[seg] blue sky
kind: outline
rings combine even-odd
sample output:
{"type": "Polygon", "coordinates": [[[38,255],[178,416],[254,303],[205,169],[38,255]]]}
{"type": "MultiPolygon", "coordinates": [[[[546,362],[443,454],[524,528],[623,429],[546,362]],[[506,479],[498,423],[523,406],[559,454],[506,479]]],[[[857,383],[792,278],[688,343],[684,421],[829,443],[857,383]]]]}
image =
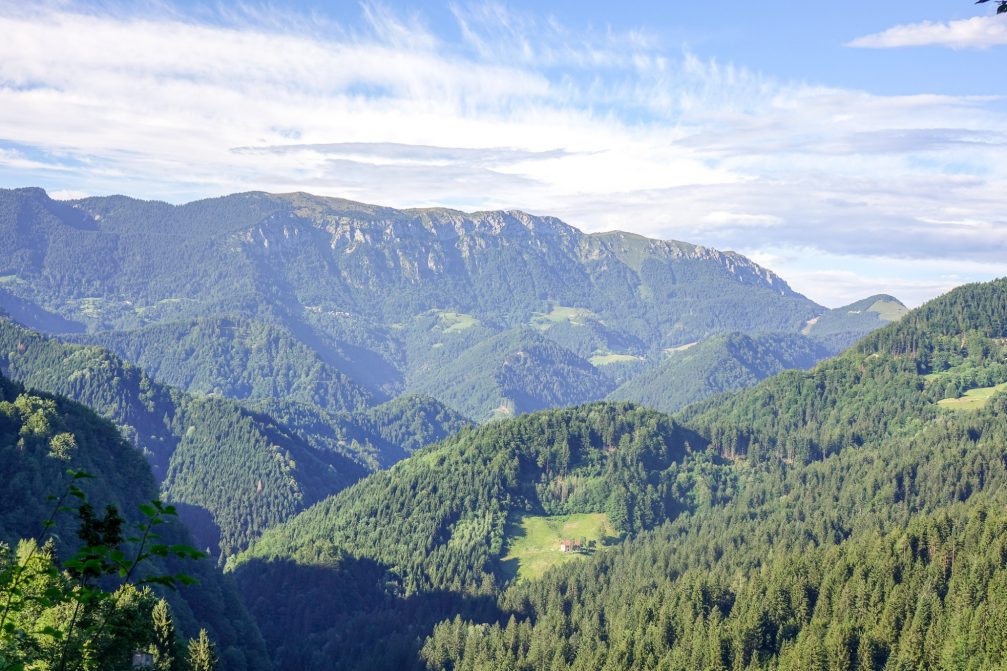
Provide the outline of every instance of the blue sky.
{"type": "Polygon", "coordinates": [[[158,3],[0,2],[0,167],[0,187],[41,185],[60,198],[119,193],[178,202],[243,190],[304,191],[396,206],[446,205],[466,209],[515,208],[557,216],[587,231],[620,229],[740,251],[781,273],[795,288],[830,306],[887,291],[914,305],[958,284],[1007,274],[1007,107],[1002,65],[1007,54],[1007,19],[968,1],[797,3],[448,2],[158,3]]]}

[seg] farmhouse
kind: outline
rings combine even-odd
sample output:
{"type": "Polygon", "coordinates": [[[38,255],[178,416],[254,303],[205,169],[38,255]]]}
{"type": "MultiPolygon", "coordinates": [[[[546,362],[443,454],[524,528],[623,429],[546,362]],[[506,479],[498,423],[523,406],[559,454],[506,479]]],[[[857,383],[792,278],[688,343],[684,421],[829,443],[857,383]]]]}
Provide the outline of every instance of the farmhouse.
{"type": "Polygon", "coordinates": [[[560,542],[560,552],[564,553],[580,551],[583,547],[583,543],[581,541],[577,541],[570,539],[565,539],[560,542]]]}

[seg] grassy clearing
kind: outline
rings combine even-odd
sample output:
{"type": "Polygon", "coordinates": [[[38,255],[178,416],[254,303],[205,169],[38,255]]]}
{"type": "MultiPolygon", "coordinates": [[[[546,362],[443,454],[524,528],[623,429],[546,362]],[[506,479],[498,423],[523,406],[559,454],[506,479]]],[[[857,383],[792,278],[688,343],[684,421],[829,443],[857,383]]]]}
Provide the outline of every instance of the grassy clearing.
{"type": "Polygon", "coordinates": [[[478,319],[472,315],[450,311],[443,311],[438,310],[434,311],[439,319],[439,325],[443,333],[456,333],[461,332],[479,325],[480,323],[478,319]]]}
{"type": "Polygon", "coordinates": [[[873,312],[878,314],[880,319],[891,322],[900,320],[908,311],[906,307],[898,303],[892,301],[878,300],[868,308],[868,312],[873,312]]]}
{"type": "Polygon", "coordinates": [[[505,419],[513,417],[515,413],[514,401],[508,399],[504,399],[500,406],[496,407],[491,414],[490,420],[505,419]]]}
{"type": "Polygon", "coordinates": [[[561,323],[566,322],[576,326],[583,326],[586,320],[590,320],[601,321],[597,314],[587,309],[562,306],[557,305],[553,307],[549,313],[534,313],[530,323],[532,327],[541,330],[546,330],[552,326],[561,323]]]}
{"type": "Polygon", "coordinates": [[[507,530],[508,542],[507,552],[502,561],[505,577],[526,580],[539,578],[551,567],[565,563],[584,559],[589,553],[560,552],[559,543],[565,539],[595,541],[597,549],[617,540],[617,534],[605,513],[590,513],[551,517],[525,515],[516,517],[509,521],[507,530]]]}
{"type": "Polygon", "coordinates": [[[643,357],[626,354],[609,353],[607,354],[594,355],[589,358],[589,362],[595,366],[602,366],[620,363],[630,363],[644,360],[643,357]]]}
{"type": "Polygon", "coordinates": [[[195,299],[180,297],[169,297],[158,301],[150,305],[143,305],[131,306],[134,312],[141,315],[171,306],[175,306],[182,303],[198,303],[199,301],[195,299]]]}
{"type": "Polygon", "coordinates": [[[1007,391],[1007,382],[993,387],[978,388],[968,391],[961,398],[944,399],[937,404],[944,408],[957,411],[968,411],[981,409],[986,406],[989,400],[997,393],[1003,391],[1007,391]]]}

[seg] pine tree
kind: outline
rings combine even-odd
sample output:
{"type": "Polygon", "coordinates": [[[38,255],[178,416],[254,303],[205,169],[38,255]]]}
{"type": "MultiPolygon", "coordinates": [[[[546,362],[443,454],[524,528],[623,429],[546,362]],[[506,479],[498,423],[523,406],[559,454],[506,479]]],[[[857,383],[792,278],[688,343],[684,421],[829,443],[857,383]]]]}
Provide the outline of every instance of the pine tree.
{"type": "Polygon", "coordinates": [[[154,635],[154,642],[151,650],[156,671],[172,671],[175,667],[175,649],[176,643],[175,630],[170,608],[165,600],[161,599],[154,607],[152,611],[152,616],[154,635]]]}
{"type": "Polygon", "coordinates": [[[190,639],[188,646],[188,662],[190,671],[215,671],[217,660],[214,648],[215,647],[209,639],[205,629],[201,629],[197,639],[190,639]]]}

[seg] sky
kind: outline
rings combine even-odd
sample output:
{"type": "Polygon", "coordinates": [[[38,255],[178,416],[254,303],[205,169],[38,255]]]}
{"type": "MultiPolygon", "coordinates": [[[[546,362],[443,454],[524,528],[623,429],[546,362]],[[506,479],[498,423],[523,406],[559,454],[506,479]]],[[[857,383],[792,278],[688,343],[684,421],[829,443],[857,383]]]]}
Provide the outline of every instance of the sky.
{"type": "Polygon", "coordinates": [[[60,199],[117,193],[178,203],[240,191],[307,192],[397,207],[447,206],[466,210],[515,209],[557,217],[585,231],[621,230],[741,252],[782,275],[795,289],[832,308],[877,293],[891,293],[913,307],[959,284],[1007,275],[1007,38],[1007,17],[969,1],[801,3],[793,2],[424,2],[93,2],[0,0],[0,188],[41,186],[60,199]]]}

